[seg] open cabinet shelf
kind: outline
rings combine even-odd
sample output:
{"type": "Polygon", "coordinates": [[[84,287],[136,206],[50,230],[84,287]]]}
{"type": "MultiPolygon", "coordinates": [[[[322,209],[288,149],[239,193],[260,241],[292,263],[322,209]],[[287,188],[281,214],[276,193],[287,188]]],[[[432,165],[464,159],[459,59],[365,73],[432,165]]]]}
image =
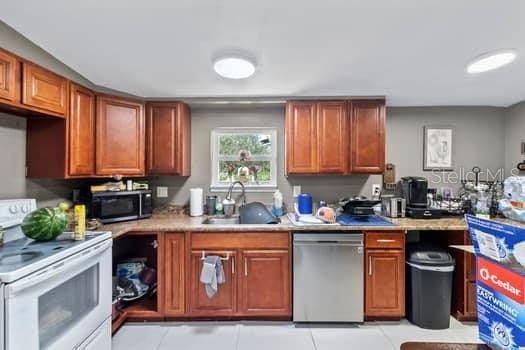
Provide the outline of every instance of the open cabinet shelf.
{"type": "MultiPolygon", "coordinates": [[[[114,242],[113,257],[113,274],[116,275],[117,262],[133,258],[146,258],[146,265],[156,270],[157,292],[153,297],[146,296],[135,301],[125,303],[122,311],[127,319],[131,319],[135,318],[145,320],[157,320],[163,317],[163,299],[161,286],[163,282],[163,264],[158,262],[163,262],[163,244],[162,240],[164,239],[162,234],[147,232],[134,232],[125,235],[114,242]]],[[[122,322],[118,317],[113,323],[115,326],[118,321],[122,322]]]]}

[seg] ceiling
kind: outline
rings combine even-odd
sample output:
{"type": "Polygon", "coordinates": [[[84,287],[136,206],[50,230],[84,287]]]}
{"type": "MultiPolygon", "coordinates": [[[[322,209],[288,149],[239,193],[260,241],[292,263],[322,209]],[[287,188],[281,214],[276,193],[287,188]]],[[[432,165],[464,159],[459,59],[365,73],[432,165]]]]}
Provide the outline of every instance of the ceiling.
{"type": "Polygon", "coordinates": [[[2,0],[0,19],[96,84],[143,97],[217,97],[334,96],[386,96],[390,106],[461,105],[482,105],[507,106],[525,99],[525,1],[489,0],[151,0],[96,0],[82,1],[60,0],[2,0]],[[257,60],[257,72],[253,77],[239,81],[229,81],[215,75],[211,60],[224,49],[238,49],[250,52],[257,60]],[[478,75],[467,75],[466,64],[476,55],[499,48],[516,48],[521,56],[510,65],[498,70],[478,75]]]}

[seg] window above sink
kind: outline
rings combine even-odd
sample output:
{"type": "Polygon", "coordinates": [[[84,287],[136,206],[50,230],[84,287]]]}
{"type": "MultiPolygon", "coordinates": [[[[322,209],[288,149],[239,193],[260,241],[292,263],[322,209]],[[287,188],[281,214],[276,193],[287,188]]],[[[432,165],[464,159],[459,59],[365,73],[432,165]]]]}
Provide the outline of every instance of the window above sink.
{"type": "Polygon", "coordinates": [[[247,191],[271,191],[277,188],[277,128],[217,128],[211,131],[211,153],[212,169],[211,190],[222,191],[227,190],[232,181],[242,181],[247,191]]]}

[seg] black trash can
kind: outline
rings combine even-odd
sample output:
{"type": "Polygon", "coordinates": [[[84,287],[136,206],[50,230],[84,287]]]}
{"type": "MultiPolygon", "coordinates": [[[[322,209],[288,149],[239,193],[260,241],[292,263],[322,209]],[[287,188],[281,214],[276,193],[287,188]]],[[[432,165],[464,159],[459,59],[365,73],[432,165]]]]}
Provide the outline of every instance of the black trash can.
{"type": "Polygon", "coordinates": [[[442,248],[438,246],[426,243],[413,243],[408,245],[407,250],[407,319],[412,323],[422,328],[431,329],[444,329],[449,328],[450,322],[451,300],[452,290],[453,274],[455,262],[451,255],[442,248]]]}

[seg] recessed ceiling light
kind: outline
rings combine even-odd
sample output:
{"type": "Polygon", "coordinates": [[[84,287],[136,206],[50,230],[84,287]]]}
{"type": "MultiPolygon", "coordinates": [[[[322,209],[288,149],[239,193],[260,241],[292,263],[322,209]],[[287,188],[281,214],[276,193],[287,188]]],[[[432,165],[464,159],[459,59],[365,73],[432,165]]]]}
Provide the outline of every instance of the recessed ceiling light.
{"type": "Polygon", "coordinates": [[[237,56],[223,56],[214,60],[213,67],[216,73],[221,76],[228,79],[243,79],[247,78],[251,76],[255,73],[255,65],[254,60],[245,57],[237,56]]]}
{"type": "Polygon", "coordinates": [[[512,49],[504,49],[500,50],[489,52],[479,56],[472,61],[467,67],[467,73],[473,74],[485,72],[497,69],[509,64],[516,59],[517,55],[516,50],[512,49]]]}

